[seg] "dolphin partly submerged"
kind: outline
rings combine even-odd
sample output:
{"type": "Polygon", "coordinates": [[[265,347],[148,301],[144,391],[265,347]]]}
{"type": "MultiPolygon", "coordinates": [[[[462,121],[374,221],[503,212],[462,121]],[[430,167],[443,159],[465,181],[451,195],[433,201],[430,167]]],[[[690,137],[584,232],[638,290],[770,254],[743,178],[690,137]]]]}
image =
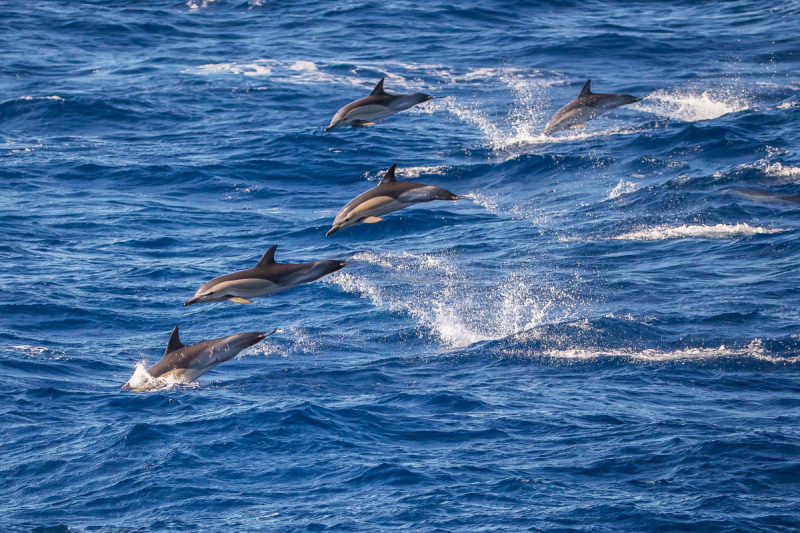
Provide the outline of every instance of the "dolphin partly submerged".
{"type": "Polygon", "coordinates": [[[341,269],[354,261],[326,260],[299,264],[277,263],[274,257],[278,245],[273,245],[263,256],[254,268],[236,272],[212,279],[198,288],[194,296],[183,304],[187,306],[197,303],[216,302],[228,300],[238,303],[253,303],[250,299],[275,294],[303,284],[312,282],[341,269]]]}
{"type": "MultiPolygon", "coordinates": [[[[146,371],[152,378],[169,378],[186,383],[193,381],[218,365],[234,358],[243,350],[258,343],[265,338],[273,334],[277,329],[269,333],[258,332],[242,333],[202,342],[186,346],[179,340],[179,329],[177,325],[173,330],[168,342],[164,355],[160,361],[146,371]]],[[[121,388],[127,390],[144,390],[148,388],[147,384],[137,383],[130,380],[121,388]]]]}
{"type": "Polygon", "coordinates": [[[408,109],[418,104],[426,102],[437,97],[421,93],[391,95],[385,92],[383,87],[384,77],[378,83],[369,96],[353,102],[342,108],[335,114],[329,125],[325,130],[326,132],[337,128],[346,126],[359,127],[375,125],[375,121],[408,109]]]}
{"type": "Polygon", "coordinates": [[[461,198],[457,195],[440,187],[417,183],[397,181],[395,176],[396,164],[393,164],[376,187],[358,196],[347,204],[337,215],[330,230],[325,234],[328,236],[342,229],[361,223],[374,223],[382,221],[381,215],[396,211],[415,204],[437,200],[455,201],[461,198]]]}
{"type": "Polygon", "coordinates": [[[586,122],[595,118],[612,109],[637,102],[643,99],[625,94],[606,94],[592,93],[590,89],[591,78],[584,85],[577,99],[562,107],[551,119],[547,124],[544,131],[545,135],[572,128],[581,127],[586,122]]]}

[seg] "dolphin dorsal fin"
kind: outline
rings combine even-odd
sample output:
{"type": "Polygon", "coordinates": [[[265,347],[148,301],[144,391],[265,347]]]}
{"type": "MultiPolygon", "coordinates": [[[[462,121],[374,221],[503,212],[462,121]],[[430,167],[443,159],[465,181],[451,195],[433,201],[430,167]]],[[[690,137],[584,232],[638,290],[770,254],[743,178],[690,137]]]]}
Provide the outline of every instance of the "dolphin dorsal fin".
{"type": "Polygon", "coordinates": [[[395,176],[396,164],[393,164],[386,172],[384,176],[377,186],[379,186],[395,182],[397,181],[395,176]]]}
{"type": "Polygon", "coordinates": [[[378,96],[387,95],[387,94],[384,90],[383,86],[385,78],[382,78],[377,84],[369,96],[376,95],[378,96]]]}
{"type": "Polygon", "coordinates": [[[581,97],[590,96],[592,93],[590,89],[591,78],[584,85],[579,95],[579,97],[581,97]]]}
{"type": "Polygon", "coordinates": [[[276,263],[274,256],[278,245],[274,245],[265,253],[257,264],[257,267],[262,267],[276,263]]]}
{"type": "Polygon", "coordinates": [[[176,325],[172,332],[167,345],[164,355],[173,352],[182,348],[185,346],[179,339],[179,327],[176,325]]]}

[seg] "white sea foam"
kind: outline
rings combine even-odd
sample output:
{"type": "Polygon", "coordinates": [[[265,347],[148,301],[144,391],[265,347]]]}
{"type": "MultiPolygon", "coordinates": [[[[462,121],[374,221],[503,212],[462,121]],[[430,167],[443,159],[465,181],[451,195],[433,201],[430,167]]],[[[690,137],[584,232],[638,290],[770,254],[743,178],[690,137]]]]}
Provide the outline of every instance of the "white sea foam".
{"type": "Polygon", "coordinates": [[[634,108],[666,117],[687,122],[691,122],[714,119],[727,114],[747,110],[750,106],[745,95],[732,89],[710,89],[702,90],[681,89],[672,91],[664,90],[659,90],[647,96],[641,101],[633,105],[634,108]]]}
{"type": "Polygon", "coordinates": [[[194,0],[190,0],[185,3],[190,9],[194,10],[203,8],[207,8],[209,4],[210,4],[219,0],[200,0],[202,1],[194,0]]]}
{"type": "Polygon", "coordinates": [[[450,169],[451,167],[447,165],[436,165],[434,166],[427,166],[409,167],[397,168],[396,174],[400,176],[411,179],[415,179],[425,174],[440,174],[450,169]]]}
{"type": "MultiPolygon", "coordinates": [[[[715,348],[689,348],[667,351],[655,349],[638,350],[590,348],[575,348],[547,350],[541,354],[546,357],[567,362],[589,362],[602,359],[613,358],[621,358],[633,363],[645,364],[649,363],[682,362],[710,360],[722,358],[734,358],[747,357],[779,364],[794,364],[800,362],[800,357],[776,357],[768,353],[764,348],[760,339],[755,339],[745,346],[736,348],[729,348],[723,345],[715,348]]],[[[522,355],[511,349],[509,355],[522,355]]]]}
{"type": "MultiPolygon", "coordinates": [[[[436,166],[399,167],[396,170],[396,176],[408,179],[416,179],[423,175],[434,174],[439,174],[450,169],[451,167],[447,165],[434,165],[436,166]]],[[[370,181],[378,181],[382,179],[385,174],[386,170],[378,170],[376,171],[369,171],[364,173],[363,177],[370,181]]]]}
{"type": "Polygon", "coordinates": [[[49,350],[48,348],[29,345],[16,345],[11,347],[24,353],[32,357],[39,355],[49,350]]]}
{"type": "Polygon", "coordinates": [[[614,199],[624,194],[628,194],[636,190],[636,184],[632,182],[626,181],[624,179],[620,179],[619,183],[611,190],[608,196],[608,199],[614,199]]]}
{"type": "Polygon", "coordinates": [[[547,321],[571,315],[575,301],[565,292],[542,284],[537,280],[525,276],[511,275],[486,285],[460,267],[460,262],[445,255],[380,253],[357,253],[354,259],[383,269],[375,281],[365,276],[342,272],[324,278],[323,282],[335,284],[344,290],[369,300],[373,305],[409,315],[441,343],[452,348],[464,347],[480,341],[498,339],[530,329],[547,321]]]}
{"type": "Polygon", "coordinates": [[[786,231],[782,229],[771,229],[750,226],[746,223],[739,223],[735,224],[699,225],[668,226],[664,225],[627,233],[614,237],[614,239],[625,240],[662,240],[684,238],[698,238],[721,239],[753,236],[759,234],[771,234],[786,231]]]}
{"type": "Polygon", "coordinates": [[[61,101],[65,100],[61,97],[56,95],[52,95],[48,96],[42,96],[38,97],[34,96],[24,96],[17,98],[20,100],[30,101],[31,100],[52,100],[61,101]]]}
{"type": "Polygon", "coordinates": [[[313,62],[307,61],[296,61],[287,67],[290,69],[297,71],[306,71],[313,72],[318,70],[316,66],[313,62]]]}

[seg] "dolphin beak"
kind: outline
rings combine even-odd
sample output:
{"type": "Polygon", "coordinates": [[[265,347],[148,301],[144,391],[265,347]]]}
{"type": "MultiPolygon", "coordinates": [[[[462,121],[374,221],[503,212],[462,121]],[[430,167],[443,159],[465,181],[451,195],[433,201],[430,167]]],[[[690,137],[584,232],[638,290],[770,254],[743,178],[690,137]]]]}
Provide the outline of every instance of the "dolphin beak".
{"type": "Polygon", "coordinates": [[[327,132],[338,127],[341,122],[342,121],[337,121],[336,123],[332,123],[323,131],[327,132]]]}
{"type": "Polygon", "coordinates": [[[338,231],[339,231],[340,227],[336,226],[333,226],[326,234],[326,236],[329,236],[338,231]]]}
{"type": "Polygon", "coordinates": [[[182,305],[187,306],[197,303],[199,298],[198,297],[194,297],[189,300],[183,303],[185,304],[182,305]]]}

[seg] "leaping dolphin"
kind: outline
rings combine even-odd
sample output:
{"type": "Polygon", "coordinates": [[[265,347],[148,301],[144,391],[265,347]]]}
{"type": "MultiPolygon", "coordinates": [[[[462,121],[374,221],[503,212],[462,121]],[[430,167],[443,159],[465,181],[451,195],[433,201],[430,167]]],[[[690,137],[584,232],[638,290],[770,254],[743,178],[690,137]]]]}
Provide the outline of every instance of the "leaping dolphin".
{"type": "Polygon", "coordinates": [[[551,119],[547,124],[544,131],[545,135],[572,128],[581,127],[584,123],[601,115],[607,111],[618,107],[640,101],[640,98],[625,94],[604,94],[592,93],[590,89],[591,78],[584,85],[577,99],[562,107],[551,119]]]}
{"type": "Polygon", "coordinates": [[[376,187],[358,196],[347,204],[336,216],[331,229],[325,234],[328,236],[340,230],[362,222],[371,224],[382,221],[381,215],[402,209],[418,203],[429,202],[435,200],[442,200],[453,201],[461,198],[451,192],[439,187],[417,183],[397,181],[395,177],[396,164],[392,164],[376,187]]]}
{"type": "Polygon", "coordinates": [[[383,86],[385,78],[382,78],[375,87],[369,96],[353,102],[342,108],[336,113],[325,131],[329,131],[333,129],[346,126],[359,127],[375,125],[375,121],[405,110],[436,97],[421,93],[391,95],[385,92],[383,86]]]}
{"type": "MultiPolygon", "coordinates": [[[[160,361],[146,371],[152,378],[171,378],[186,383],[193,381],[218,365],[234,358],[243,350],[258,343],[265,338],[273,334],[277,329],[269,333],[258,332],[237,334],[185,346],[179,339],[179,329],[177,325],[173,330],[168,342],[164,355],[160,361]]],[[[130,380],[121,388],[127,390],[146,390],[146,384],[135,383],[130,380]]]]}
{"type": "Polygon", "coordinates": [[[273,245],[263,256],[254,268],[229,274],[215,278],[201,286],[192,298],[184,303],[184,307],[197,303],[216,302],[228,300],[238,303],[253,303],[250,299],[275,294],[303,284],[312,282],[339,270],[354,261],[326,260],[297,264],[284,264],[275,262],[274,255],[278,245],[273,245]]]}

